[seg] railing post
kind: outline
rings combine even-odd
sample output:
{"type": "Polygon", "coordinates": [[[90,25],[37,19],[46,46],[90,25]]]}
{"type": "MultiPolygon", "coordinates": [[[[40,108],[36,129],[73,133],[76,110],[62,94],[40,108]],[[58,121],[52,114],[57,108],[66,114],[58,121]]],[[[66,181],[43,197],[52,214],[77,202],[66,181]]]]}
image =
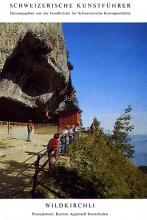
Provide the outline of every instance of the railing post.
{"type": "Polygon", "coordinates": [[[8,136],[10,133],[10,122],[8,120],[8,136]]]}
{"type": "Polygon", "coordinates": [[[48,165],[50,169],[51,163],[51,154],[52,153],[48,152],[48,165]]]}
{"type": "Polygon", "coordinates": [[[33,183],[32,194],[32,198],[35,198],[35,194],[37,183],[37,179],[39,171],[39,166],[40,156],[38,156],[36,161],[35,164],[35,173],[33,177],[33,183]]]}

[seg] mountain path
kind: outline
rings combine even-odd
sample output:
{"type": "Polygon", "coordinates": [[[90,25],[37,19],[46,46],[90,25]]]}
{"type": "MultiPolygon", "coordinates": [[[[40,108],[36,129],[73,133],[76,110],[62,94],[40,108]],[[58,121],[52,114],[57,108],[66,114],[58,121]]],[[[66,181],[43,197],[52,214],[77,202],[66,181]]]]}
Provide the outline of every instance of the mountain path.
{"type": "Polygon", "coordinates": [[[31,192],[33,181],[32,183],[32,178],[35,170],[33,165],[36,160],[38,155],[46,151],[46,147],[48,142],[48,140],[52,137],[48,135],[33,135],[32,140],[32,142],[28,142],[23,138],[17,138],[13,137],[5,136],[0,137],[0,198],[31,198],[31,192]]]}

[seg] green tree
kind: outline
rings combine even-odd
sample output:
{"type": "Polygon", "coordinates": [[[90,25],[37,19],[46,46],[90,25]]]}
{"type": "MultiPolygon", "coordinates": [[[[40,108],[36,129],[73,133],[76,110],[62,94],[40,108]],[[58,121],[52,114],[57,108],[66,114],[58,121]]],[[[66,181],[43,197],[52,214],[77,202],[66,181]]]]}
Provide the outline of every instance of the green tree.
{"type": "Polygon", "coordinates": [[[97,132],[100,131],[100,121],[98,121],[98,119],[94,116],[93,122],[97,132]]]}
{"type": "Polygon", "coordinates": [[[123,114],[118,118],[117,119],[115,123],[113,132],[112,136],[113,146],[116,148],[121,150],[121,151],[126,157],[131,158],[133,156],[134,150],[134,146],[130,144],[130,140],[131,140],[129,137],[130,132],[133,130],[134,126],[129,124],[132,118],[130,114],[130,113],[132,110],[131,106],[129,105],[125,110],[124,114],[123,114]]]}

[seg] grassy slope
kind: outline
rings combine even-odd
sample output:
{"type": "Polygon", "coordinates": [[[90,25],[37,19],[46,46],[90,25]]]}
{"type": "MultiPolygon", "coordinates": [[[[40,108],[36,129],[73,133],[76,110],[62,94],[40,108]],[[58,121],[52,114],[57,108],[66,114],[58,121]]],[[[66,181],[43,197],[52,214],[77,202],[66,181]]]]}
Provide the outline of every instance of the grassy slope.
{"type": "Polygon", "coordinates": [[[70,158],[70,164],[63,163],[59,162],[54,168],[51,172],[47,182],[47,184],[51,191],[45,190],[41,187],[39,189],[43,197],[54,198],[147,198],[147,175],[138,170],[134,165],[117,150],[111,147],[108,138],[104,135],[99,135],[96,137],[91,136],[80,138],[78,142],[71,145],[69,148],[67,153],[70,158]]]}

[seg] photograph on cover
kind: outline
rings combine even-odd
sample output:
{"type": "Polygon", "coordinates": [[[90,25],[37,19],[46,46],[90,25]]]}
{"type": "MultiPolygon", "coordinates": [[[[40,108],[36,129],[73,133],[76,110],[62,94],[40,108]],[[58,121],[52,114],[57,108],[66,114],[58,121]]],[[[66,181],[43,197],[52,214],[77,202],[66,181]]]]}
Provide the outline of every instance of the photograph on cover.
{"type": "Polygon", "coordinates": [[[147,93],[147,67],[146,63],[147,51],[147,23],[16,23],[0,23],[0,199],[17,198],[79,199],[110,199],[120,198],[124,199],[147,198],[147,105],[146,101],[147,93]]]}

